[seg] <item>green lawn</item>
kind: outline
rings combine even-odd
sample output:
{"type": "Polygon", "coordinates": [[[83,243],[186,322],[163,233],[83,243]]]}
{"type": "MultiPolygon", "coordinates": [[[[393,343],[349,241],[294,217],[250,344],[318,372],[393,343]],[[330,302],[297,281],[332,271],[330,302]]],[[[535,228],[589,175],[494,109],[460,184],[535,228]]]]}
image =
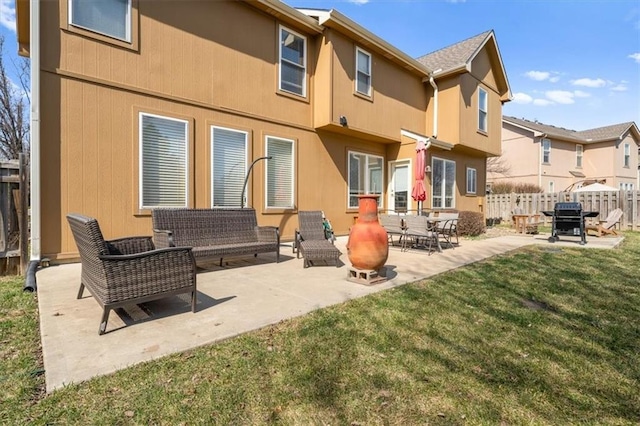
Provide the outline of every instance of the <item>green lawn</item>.
{"type": "Polygon", "coordinates": [[[640,424],[640,233],[625,233],[625,243],[616,251],[545,246],[526,248],[426,280],[322,310],[221,343],[158,360],[43,395],[35,294],[22,293],[21,279],[5,279],[0,282],[0,424],[224,424],[368,425],[459,424],[640,424]]]}

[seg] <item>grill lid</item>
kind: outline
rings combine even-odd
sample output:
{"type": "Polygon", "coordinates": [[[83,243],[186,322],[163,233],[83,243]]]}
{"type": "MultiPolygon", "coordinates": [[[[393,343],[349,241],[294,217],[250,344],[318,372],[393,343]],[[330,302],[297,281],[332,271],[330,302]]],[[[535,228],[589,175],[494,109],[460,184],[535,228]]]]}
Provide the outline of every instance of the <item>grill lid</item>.
{"type": "Polygon", "coordinates": [[[557,202],[559,203],[555,203],[554,208],[555,211],[568,211],[581,212],[582,210],[582,204],[579,202],[557,202]]]}

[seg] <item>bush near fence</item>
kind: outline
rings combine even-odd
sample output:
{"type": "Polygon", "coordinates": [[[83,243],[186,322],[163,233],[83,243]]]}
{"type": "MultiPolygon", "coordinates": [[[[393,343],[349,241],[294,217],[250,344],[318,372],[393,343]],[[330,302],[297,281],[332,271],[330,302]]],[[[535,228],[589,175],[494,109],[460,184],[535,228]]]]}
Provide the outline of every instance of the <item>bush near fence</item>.
{"type": "MultiPolygon", "coordinates": [[[[623,230],[640,230],[640,191],[619,191],[609,192],[591,192],[577,193],[571,192],[515,194],[486,194],[486,219],[500,219],[504,221],[510,221],[512,213],[517,207],[525,214],[539,213],[543,211],[553,211],[556,202],[581,202],[584,211],[599,211],[599,216],[594,220],[604,220],[611,211],[617,208],[623,209],[624,214],[619,228],[623,230]]],[[[542,215],[541,220],[550,223],[551,218],[542,215]]]]}

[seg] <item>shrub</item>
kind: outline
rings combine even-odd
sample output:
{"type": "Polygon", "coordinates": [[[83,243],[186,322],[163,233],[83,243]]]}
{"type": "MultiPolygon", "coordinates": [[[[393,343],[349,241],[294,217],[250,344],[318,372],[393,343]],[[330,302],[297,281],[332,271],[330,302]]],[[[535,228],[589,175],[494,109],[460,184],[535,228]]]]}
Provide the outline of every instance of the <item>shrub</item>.
{"type": "Polygon", "coordinates": [[[544,192],[543,188],[535,184],[519,182],[517,183],[504,181],[493,183],[491,187],[491,192],[494,194],[524,193],[540,193],[544,192]]]}
{"type": "Polygon", "coordinates": [[[517,193],[523,193],[527,194],[532,193],[541,193],[545,191],[539,186],[535,184],[527,183],[517,183],[514,187],[514,192],[517,193]]]}
{"type": "Polygon", "coordinates": [[[482,234],[486,232],[486,228],[484,216],[481,212],[465,211],[460,211],[459,214],[457,226],[457,230],[459,235],[475,236],[482,234]]]}

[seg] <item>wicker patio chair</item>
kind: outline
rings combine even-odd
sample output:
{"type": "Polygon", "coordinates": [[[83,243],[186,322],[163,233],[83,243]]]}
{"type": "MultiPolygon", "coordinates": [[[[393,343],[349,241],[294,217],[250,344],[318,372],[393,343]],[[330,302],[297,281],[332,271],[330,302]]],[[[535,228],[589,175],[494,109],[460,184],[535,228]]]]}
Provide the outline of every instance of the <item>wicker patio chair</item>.
{"type": "Polygon", "coordinates": [[[196,312],[196,266],[190,247],[179,247],[155,249],[151,237],[131,237],[105,241],[96,218],[73,213],[66,216],[79,251],[82,266],[80,287],[77,298],[82,298],[85,286],[103,309],[99,330],[100,335],[105,333],[110,310],[125,306],[141,303],[182,293],[191,293],[191,311],[196,312]]]}
{"type": "Polygon", "coordinates": [[[311,266],[316,261],[334,261],[337,268],[339,265],[339,257],[342,253],[333,245],[332,241],[327,240],[323,224],[322,211],[298,211],[299,228],[295,232],[295,243],[298,247],[297,252],[297,257],[303,256],[304,260],[304,268],[311,266]]]}

